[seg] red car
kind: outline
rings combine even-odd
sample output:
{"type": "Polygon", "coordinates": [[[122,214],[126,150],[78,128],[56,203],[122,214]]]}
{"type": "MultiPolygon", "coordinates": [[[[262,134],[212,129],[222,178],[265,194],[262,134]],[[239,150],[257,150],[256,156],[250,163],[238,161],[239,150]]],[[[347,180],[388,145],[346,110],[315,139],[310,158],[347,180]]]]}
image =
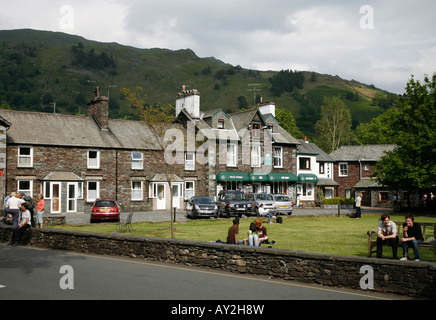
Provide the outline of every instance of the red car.
{"type": "Polygon", "coordinates": [[[114,199],[106,198],[103,199],[97,199],[94,203],[91,212],[90,218],[90,222],[93,223],[99,221],[107,221],[120,222],[120,211],[117,203],[114,199]]]}

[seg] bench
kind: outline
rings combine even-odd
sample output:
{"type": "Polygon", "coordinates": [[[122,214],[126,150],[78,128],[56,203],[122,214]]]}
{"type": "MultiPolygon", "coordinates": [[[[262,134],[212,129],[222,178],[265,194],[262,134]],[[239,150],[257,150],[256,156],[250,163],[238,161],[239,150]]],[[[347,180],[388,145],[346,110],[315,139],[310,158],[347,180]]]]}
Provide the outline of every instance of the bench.
{"type": "MultiPolygon", "coordinates": [[[[420,245],[420,248],[427,248],[432,249],[436,255],[436,242],[435,238],[436,234],[436,223],[418,222],[422,229],[422,233],[424,240],[420,245]],[[427,227],[433,228],[434,232],[433,233],[433,237],[426,239],[426,235],[427,227]]],[[[377,253],[376,252],[377,231],[367,231],[368,237],[368,257],[371,257],[373,253],[377,253]]],[[[401,240],[400,234],[404,222],[393,221],[397,226],[398,236],[401,240]]],[[[401,241],[397,246],[402,247],[401,241]]]]}
{"type": "Polygon", "coordinates": [[[131,232],[133,231],[133,227],[131,225],[133,214],[133,212],[132,212],[128,214],[127,218],[123,221],[120,218],[120,222],[117,225],[117,230],[120,232],[131,232]]]}

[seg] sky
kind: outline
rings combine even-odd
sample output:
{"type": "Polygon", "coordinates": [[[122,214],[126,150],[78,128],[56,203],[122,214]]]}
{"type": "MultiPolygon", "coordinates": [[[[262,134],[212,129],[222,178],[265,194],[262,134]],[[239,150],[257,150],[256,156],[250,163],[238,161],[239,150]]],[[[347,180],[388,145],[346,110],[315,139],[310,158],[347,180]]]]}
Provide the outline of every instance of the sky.
{"type": "Polygon", "coordinates": [[[104,42],[114,42],[139,48],[191,49],[200,57],[214,57],[232,65],[260,71],[272,70],[277,71],[288,69],[335,75],[347,80],[353,79],[400,95],[413,75],[418,81],[436,72],[436,1],[432,0],[303,0],[222,0],[218,1],[202,0],[140,0],[13,0],[0,0],[0,30],[29,28],[40,30],[57,31],[81,36],[87,39],[104,42]]]}

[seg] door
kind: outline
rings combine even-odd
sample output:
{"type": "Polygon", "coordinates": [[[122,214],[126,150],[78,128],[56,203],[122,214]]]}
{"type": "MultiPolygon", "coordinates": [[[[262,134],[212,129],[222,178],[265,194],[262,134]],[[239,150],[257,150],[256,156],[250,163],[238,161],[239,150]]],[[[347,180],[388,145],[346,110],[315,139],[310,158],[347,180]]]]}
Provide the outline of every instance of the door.
{"type": "Polygon", "coordinates": [[[77,200],[76,191],[77,183],[68,183],[67,186],[67,198],[68,196],[67,203],[67,212],[77,212],[77,200]]]}
{"type": "Polygon", "coordinates": [[[158,184],[157,187],[157,210],[165,210],[166,208],[166,191],[165,184],[158,184]]]}
{"type": "Polygon", "coordinates": [[[52,183],[51,184],[51,208],[50,212],[53,213],[61,213],[61,184],[56,182],[52,183]]]}
{"type": "Polygon", "coordinates": [[[173,195],[173,208],[176,207],[174,208],[180,209],[181,196],[182,192],[182,185],[180,184],[174,184],[172,185],[173,195]]]}

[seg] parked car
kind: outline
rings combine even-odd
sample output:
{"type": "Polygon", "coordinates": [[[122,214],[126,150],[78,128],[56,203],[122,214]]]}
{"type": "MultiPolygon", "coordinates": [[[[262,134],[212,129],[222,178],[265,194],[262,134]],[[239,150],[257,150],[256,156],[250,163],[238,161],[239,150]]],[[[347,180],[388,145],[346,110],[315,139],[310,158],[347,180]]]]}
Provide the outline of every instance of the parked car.
{"type": "Polygon", "coordinates": [[[245,194],[241,191],[225,190],[227,191],[220,191],[218,195],[218,200],[217,202],[219,210],[219,214],[227,217],[234,216],[242,217],[242,215],[250,216],[253,212],[253,207],[251,202],[247,200],[245,194]]]}
{"type": "Polygon", "coordinates": [[[275,214],[276,208],[273,199],[271,195],[266,193],[249,193],[247,196],[247,200],[251,201],[253,205],[254,209],[254,213],[258,216],[258,210],[260,206],[260,204],[264,204],[264,209],[271,212],[273,214],[275,214]]]}
{"type": "Polygon", "coordinates": [[[271,194],[272,198],[273,198],[276,209],[277,214],[285,214],[292,215],[293,211],[293,203],[291,199],[286,195],[278,194],[271,194]]]}
{"type": "Polygon", "coordinates": [[[91,223],[99,221],[107,221],[120,222],[120,212],[119,207],[115,199],[108,198],[102,199],[96,199],[92,207],[90,218],[91,223]]]}
{"type": "Polygon", "coordinates": [[[186,208],[187,216],[192,218],[205,217],[218,217],[218,207],[214,201],[213,198],[209,197],[195,196],[190,199],[186,204],[186,208]]]}

